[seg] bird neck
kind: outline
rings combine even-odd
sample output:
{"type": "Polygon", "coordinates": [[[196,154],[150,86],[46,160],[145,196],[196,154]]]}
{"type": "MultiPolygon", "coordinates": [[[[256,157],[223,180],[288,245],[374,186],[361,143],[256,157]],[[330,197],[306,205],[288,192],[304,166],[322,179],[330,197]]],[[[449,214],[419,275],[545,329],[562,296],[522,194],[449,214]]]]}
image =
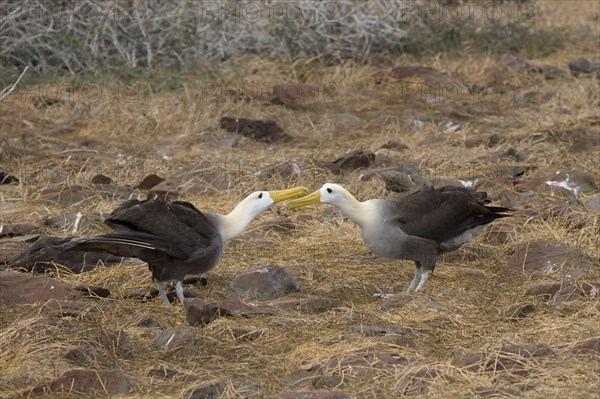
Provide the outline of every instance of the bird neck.
{"type": "Polygon", "coordinates": [[[256,214],[249,212],[247,208],[243,206],[243,202],[235,207],[230,213],[225,215],[215,214],[217,229],[224,242],[236,236],[241,233],[256,216],[256,214]]]}
{"type": "Polygon", "coordinates": [[[352,196],[348,196],[344,202],[338,205],[338,207],[344,215],[362,228],[372,223],[375,217],[376,209],[373,205],[372,201],[361,202],[352,196]]]}

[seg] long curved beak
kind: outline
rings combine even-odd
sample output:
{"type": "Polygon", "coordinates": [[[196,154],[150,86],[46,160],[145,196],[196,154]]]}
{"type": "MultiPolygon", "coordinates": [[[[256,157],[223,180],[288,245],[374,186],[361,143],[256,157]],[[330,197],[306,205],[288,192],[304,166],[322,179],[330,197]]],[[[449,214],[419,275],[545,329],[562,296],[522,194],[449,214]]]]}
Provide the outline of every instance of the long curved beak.
{"type": "Polygon", "coordinates": [[[320,203],[320,190],[316,190],[308,195],[301,198],[290,201],[287,205],[287,210],[293,210],[302,207],[314,204],[320,203]]]}
{"type": "Polygon", "coordinates": [[[300,187],[295,187],[290,189],[270,191],[268,192],[270,196],[275,203],[289,199],[305,196],[309,192],[307,188],[302,186],[298,186],[300,187]]]}

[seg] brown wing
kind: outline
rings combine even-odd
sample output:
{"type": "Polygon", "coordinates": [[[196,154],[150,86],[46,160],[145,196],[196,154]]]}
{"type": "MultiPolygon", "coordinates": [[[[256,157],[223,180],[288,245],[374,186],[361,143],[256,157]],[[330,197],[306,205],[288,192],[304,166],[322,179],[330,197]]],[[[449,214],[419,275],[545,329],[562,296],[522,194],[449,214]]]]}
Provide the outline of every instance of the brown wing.
{"type": "Polygon", "coordinates": [[[508,212],[507,208],[493,207],[487,207],[477,199],[481,194],[465,189],[458,189],[454,187],[444,187],[437,189],[430,187],[425,187],[410,193],[403,197],[396,200],[389,201],[389,215],[388,222],[399,227],[408,235],[420,237],[436,241],[440,243],[451,239],[474,227],[488,223],[497,218],[507,216],[501,212],[508,212]]]}
{"type": "Polygon", "coordinates": [[[115,210],[104,222],[118,232],[107,235],[113,238],[118,238],[142,241],[155,246],[161,251],[180,258],[185,258],[199,248],[211,246],[219,237],[215,226],[198,210],[191,204],[184,202],[169,203],[159,200],[149,200],[140,202],[127,201],[115,210]]]}

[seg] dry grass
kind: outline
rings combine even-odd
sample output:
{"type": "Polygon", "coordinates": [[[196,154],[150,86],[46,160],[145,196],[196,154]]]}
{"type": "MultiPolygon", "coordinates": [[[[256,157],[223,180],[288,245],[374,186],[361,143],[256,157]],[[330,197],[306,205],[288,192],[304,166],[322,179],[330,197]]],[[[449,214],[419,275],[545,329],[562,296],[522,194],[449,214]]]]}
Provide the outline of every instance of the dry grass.
{"type": "MultiPolygon", "coordinates": [[[[241,272],[272,262],[295,272],[305,294],[341,299],[342,307],[315,315],[264,316],[246,319],[220,318],[196,332],[211,342],[189,354],[156,352],[149,348],[156,333],[135,325],[134,320],[149,314],[166,327],[188,327],[182,307],[117,299],[126,289],[152,286],[146,266],[137,262],[77,275],[58,273],[57,278],[70,284],[101,285],[111,290],[114,298],[97,301],[102,313],[98,321],[63,319],[53,321],[28,308],[0,306],[0,397],[13,397],[74,367],[62,357],[72,341],[90,328],[123,329],[132,339],[131,357],[114,356],[111,361],[128,375],[133,387],[128,398],[177,398],[199,383],[223,380],[228,384],[223,397],[262,397],[295,389],[284,386],[286,376],[297,370],[369,350],[390,350],[425,359],[445,377],[434,380],[428,398],[472,397],[475,387],[486,386],[518,388],[518,396],[588,398],[598,394],[600,368],[597,356],[571,354],[563,348],[598,334],[600,315],[599,300],[581,299],[556,306],[523,296],[525,289],[538,282],[555,280],[513,275],[505,265],[513,244],[538,239],[554,239],[581,248],[596,265],[588,280],[600,280],[598,230],[599,216],[587,213],[589,224],[575,231],[559,218],[542,220],[519,213],[507,222],[523,229],[504,245],[486,244],[482,233],[463,249],[481,254],[475,260],[441,261],[420,297],[434,300],[440,307],[419,303],[392,312],[380,312],[381,301],[372,294],[404,291],[415,267],[409,262],[383,262],[372,258],[363,244],[357,227],[345,219],[299,222],[297,232],[268,235],[275,244],[270,248],[228,247],[221,264],[207,275],[209,283],[200,293],[210,302],[225,298],[229,282],[241,272]],[[474,374],[451,365],[453,361],[477,352],[495,353],[507,344],[527,345],[540,342],[556,350],[556,356],[520,360],[529,374],[523,377],[500,371],[474,374]],[[416,347],[397,347],[385,337],[371,337],[351,332],[358,325],[402,326],[411,330],[416,347]],[[151,379],[145,374],[158,364],[198,376],[197,382],[151,379]],[[528,301],[537,303],[537,311],[517,323],[503,314],[507,307],[528,301]],[[240,326],[266,330],[255,342],[235,339],[230,332],[240,326]],[[484,271],[485,279],[458,272],[456,266],[484,271]]],[[[401,121],[385,123],[378,116],[449,118],[447,108],[462,109],[458,102],[427,104],[417,99],[405,100],[399,97],[400,84],[392,81],[378,87],[370,77],[378,70],[375,66],[346,63],[325,67],[305,59],[290,65],[249,57],[211,71],[215,83],[244,88],[255,82],[268,87],[301,75],[307,84],[335,86],[335,100],[285,107],[256,102],[245,103],[214,95],[202,79],[190,79],[181,90],[155,93],[141,81],[124,92],[122,82],[107,82],[98,87],[102,93],[89,102],[92,88],[84,86],[72,92],[61,91],[65,104],[36,109],[30,99],[60,85],[34,87],[12,93],[1,107],[0,169],[16,174],[23,184],[1,187],[0,200],[11,207],[2,213],[2,222],[39,222],[40,215],[77,211],[96,216],[96,222],[79,233],[93,234],[105,231],[97,214],[112,210],[119,202],[96,199],[65,209],[37,202],[41,189],[60,181],[76,184],[88,182],[97,173],[107,174],[122,184],[136,185],[148,172],[165,176],[192,162],[207,161],[241,178],[240,185],[226,192],[196,194],[184,197],[202,209],[229,211],[247,192],[265,187],[271,189],[303,184],[312,189],[333,177],[309,164],[312,159],[330,160],[350,149],[376,150],[387,141],[398,141],[409,146],[398,158],[424,161],[432,176],[453,177],[499,168],[488,160],[471,165],[472,159],[514,146],[529,155],[527,165],[565,167],[584,171],[600,182],[598,151],[572,154],[565,143],[521,143],[518,137],[545,129],[567,130],[580,126],[598,126],[599,89],[597,80],[569,77],[546,81],[521,75],[522,83],[534,83],[540,99],[550,92],[559,93],[546,101],[510,107],[511,96],[504,96],[497,101],[498,113],[469,120],[456,133],[440,133],[437,123],[427,123],[423,129],[402,126],[401,121]],[[235,149],[207,149],[201,143],[227,135],[217,127],[220,116],[276,119],[296,140],[289,144],[266,145],[243,138],[235,149]],[[304,168],[301,177],[259,181],[251,175],[260,165],[296,159],[304,168]],[[482,133],[497,133],[505,142],[493,149],[444,144],[418,145],[424,138],[441,137],[456,140],[482,133]],[[314,114],[350,112],[364,121],[348,129],[311,121],[314,114]],[[102,141],[101,150],[109,156],[82,157],[74,150],[83,148],[79,143],[88,139],[102,141]],[[166,149],[173,159],[167,162],[156,154],[166,149]]],[[[397,397],[402,379],[415,370],[408,368],[374,368],[361,375],[346,373],[340,390],[359,396],[376,387],[383,398],[397,397]]],[[[480,75],[494,58],[475,54],[443,55],[419,60],[464,81],[480,75]]],[[[588,24],[597,36],[598,6],[592,16],[583,8],[552,1],[541,4],[546,16],[541,23],[575,29],[588,24]]],[[[380,180],[359,181],[360,171],[337,179],[360,199],[389,196],[380,180]]],[[[538,62],[566,68],[566,61],[578,56],[597,57],[597,45],[584,40],[576,47],[568,47],[538,62]]],[[[282,213],[297,221],[298,215],[277,207],[258,218],[252,225],[282,213]]],[[[313,206],[298,213],[318,216],[325,208],[313,206]]],[[[511,184],[498,184],[501,189],[515,193],[511,184]]],[[[54,235],[69,234],[65,231],[47,231],[54,235]]]]}

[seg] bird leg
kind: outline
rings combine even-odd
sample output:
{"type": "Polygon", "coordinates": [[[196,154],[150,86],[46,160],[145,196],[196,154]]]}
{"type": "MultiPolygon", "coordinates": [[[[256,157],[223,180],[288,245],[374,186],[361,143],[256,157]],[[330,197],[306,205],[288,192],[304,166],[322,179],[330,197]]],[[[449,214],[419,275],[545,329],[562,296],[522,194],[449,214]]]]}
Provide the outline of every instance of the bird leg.
{"type": "Polygon", "coordinates": [[[420,282],[415,291],[416,292],[420,291],[423,287],[429,276],[431,272],[432,271],[428,270],[421,274],[420,278],[420,282]]]}
{"type": "MultiPolygon", "coordinates": [[[[421,278],[422,272],[421,266],[420,264],[416,266],[415,273],[410,285],[407,291],[407,293],[409,293],[414,290],[415,286],[417,285],[417,281],[421,278]]],[[[421,287],[421,284],[418,286],[421,287]]]]}
{"type": "Polygon", "coordinates": [[[184,304],[184,296],[183,292],[182,281],[178,280],[176,282],[176,286],[175,291],[176,289],[176,294],[178,298],[182,305],[184,304]]]}
{"type": "Polygon", "coordinates": [[[165,290],[165,286],[164,282],[160,281],[158,281],[156,282],[158,290],[163,300],[163,303],[166,304],[170,304],[170,302],[167,297],[165,290]]]}

